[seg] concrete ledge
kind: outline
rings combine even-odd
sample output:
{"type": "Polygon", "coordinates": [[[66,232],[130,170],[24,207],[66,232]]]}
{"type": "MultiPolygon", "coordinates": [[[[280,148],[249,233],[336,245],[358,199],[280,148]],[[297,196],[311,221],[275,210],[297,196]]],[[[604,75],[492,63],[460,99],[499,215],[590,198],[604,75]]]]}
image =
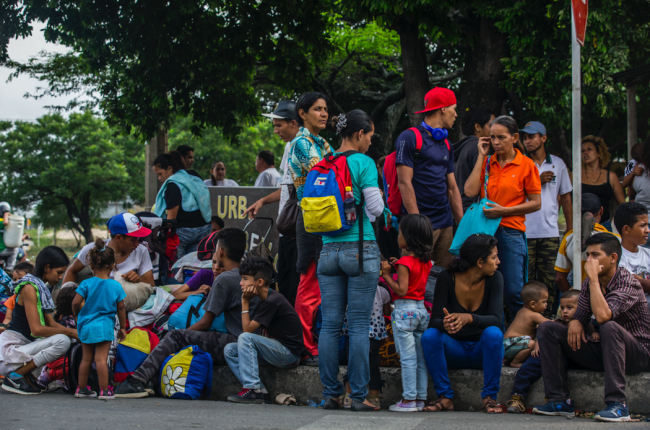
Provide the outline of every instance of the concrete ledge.
{"type": "MultiPolygon", "coordinates": [[[[309,399],[321,400],[323,387],[320,380],[318,367],[302,366],[288,370],[282,370],[268,366],[261,366],[260,376],[273,398],[280,393],[290,394],[296,397],[299,403],[305,403],[309,399]]],[[[573,369],[569,374],[569,385],[572,397],[578,409],[595,412],[604,408],[604,373],[573,369]]],[[[483,374],[482,370],[464,369],[462,370],[450,370],[450,379],[455,395],[455,409],[464,411],[472,409],[478,411],[483,409],[480,394],[483,384],[483,374]]],[[[626,391],[630,410],[636,413],[650,413],[650,373],[642,373],[637,375],[626,377],[627,383],[626,391]]],[[[240,391],[241,385],[227,366],[216,366],[214,370],[211,400],[226,400],[227,396],[240,391]]],[[[381,368],[382,378],[386,384],[383,390],[381,404],[384,409],[399,400],[402,392],[401,368],[381,368]]],[[[500,390],[497,401],[504,404],[509,399],[517,369],[504,367],[502,371],[500,390]]],[[[532,386],[526,403],[527,407],[543,404],[545,400],[542,380],[532,386]]],[[[429,379],[428,390],[430,400],[436,397],[431,379],[429,379]]],[[[345,365],[340,367],[339,380],[343,380],[346,369],[345,365]]]]}

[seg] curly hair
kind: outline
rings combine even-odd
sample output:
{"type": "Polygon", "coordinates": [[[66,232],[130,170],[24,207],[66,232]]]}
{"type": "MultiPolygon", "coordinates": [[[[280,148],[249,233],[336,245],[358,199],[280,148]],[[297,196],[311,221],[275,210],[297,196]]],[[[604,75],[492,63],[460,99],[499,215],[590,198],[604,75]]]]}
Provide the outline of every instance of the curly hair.
{"type": "MultiPolygon", "coordinates": [[[[605,143],[603,139],[594,135],[590,135],[583,138],[581,145],[588,142],[592,143],[595,147],[599,157],[599,167],[603,169],[607,167],[610,161],[611,156],[605,143]]],[[[584,160],[583,165],[584,167],[584,160]]]]}
{"type": "Polygon", "coordinates": [[[420,214],[408,214],[403,217],[398,225],[403,238],[407,246],[407,250],[422,262],[427,262],[432,259],[433,249],[433,231],[429,218],[420,214]]]}
{"type": "Polygon", "coordinates": [[[92,270],[99,270],[103,269],[112,268],[115,263],[115,258],[113,249],[106,246],[104,242],[101,238],[97,238],[94,244],[96,246],[90,250],[87,256],[87,262],[90,266],[92,270]]]}

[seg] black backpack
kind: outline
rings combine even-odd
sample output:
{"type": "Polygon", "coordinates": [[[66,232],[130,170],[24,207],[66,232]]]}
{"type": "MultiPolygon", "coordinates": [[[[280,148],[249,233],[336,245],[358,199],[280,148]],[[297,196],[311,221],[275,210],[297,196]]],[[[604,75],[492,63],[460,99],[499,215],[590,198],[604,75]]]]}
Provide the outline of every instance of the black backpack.
{"type": "MultiPolygon", "coordinates": [[[[83,356],[83,349],[81,343],[76,342],[71,346],[64,356],[64,379],[65,383],[68,388],[67,392],[74,394],[78,386],[79,367],[83,356]]],[[[97,372],[95,368],[91,367],[88,378],[88,382],[87,385],[94,391],[99,394],[100,387],[97,372]]],[[[113,381],[113,371],[112,366],[108,365],[109,375],[109,385],[112,385],[113,381]]]]}

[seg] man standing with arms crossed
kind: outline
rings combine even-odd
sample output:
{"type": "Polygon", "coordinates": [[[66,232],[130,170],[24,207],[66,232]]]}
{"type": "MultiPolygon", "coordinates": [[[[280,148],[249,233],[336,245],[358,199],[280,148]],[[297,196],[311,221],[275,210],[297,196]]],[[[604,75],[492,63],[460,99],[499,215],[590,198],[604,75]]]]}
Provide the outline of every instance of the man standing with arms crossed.
{"type": "MultiPolygon", "coordinates": [[[[283,173],[280,189],[255,202],[246,210],[245,214],[255,217],[260,209],[265,205],[279,201],[279,215],[290,196],[287,185],[293,183],[290,171],[287,162],[291,147],[291,142],[297,134],[300,128],[295,118],[295,109],[296,103],[288,100],[280,101],[275,110],[270,114],[261,114],[272,119],[275,133],[286,143],[280,167],[283,173]]],[[[277,264],[279,292],[295,307],[295,302],[300,276],[295,267],[297,256],[296,238],[280,235],[277,264]]]]}
{"type": "Polygon", "coordinates": [[[424,121],[416,127],[422,136],[422,148],[417,156],[416,151],[416,136],[412,130],[407,130],[401,133],[396,142],[396,163],[399,189],[402,197],[404,207],[409,214],[423,214],[430,219],[434,233],[434,250],[433,259],[436,266],[446,267],[451,257],[449,251],[453,238],[454,219],[459,223],[463,215],[461,196],[454,175],[454,155],[446,138],[448,130],[452,128],[456,118],[456,96],[450,89],[436,87],[427,93],[424,100],[424,110],[415,113],[425,113],[424,121]]]}
{"type": "Polygon", "coordinates": [[[558,253],[560,239],[558,226],[559,204],[561,204],[567,224],[567,230],[573,227],[571,194],[572,186],[566,165],[561,158],[546,153],[545,146],[547,138],[545,125],[535,120],[527,123],[524,129],[520,131],[528,157],[534,161],[539,170],[542,187],[542,207],[539,211],[526,215],[526,231],[529,263],[528,268],[528,281],[536,280],[541,282],[547,286],[549,295],[547,311],[548,316],[552,315],[553,303],[555,294],[554,290],[555,272],[554,267],[555,259],[558,253]]]}

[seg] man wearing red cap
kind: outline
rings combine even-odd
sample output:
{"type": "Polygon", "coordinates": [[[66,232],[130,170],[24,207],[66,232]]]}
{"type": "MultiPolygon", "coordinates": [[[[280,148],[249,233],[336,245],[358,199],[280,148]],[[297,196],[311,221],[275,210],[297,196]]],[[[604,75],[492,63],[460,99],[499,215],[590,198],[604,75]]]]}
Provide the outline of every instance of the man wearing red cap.
{"type": "Polygon", "coordinates": [[[459,223],[463,215],[461,196],[454,175],[454,156],[447,139],[448,131],[454,124],[456,117],[456,97],[450,89],[436,87],[427,93],[424,100],[424,110],[415,113],[425,113],[425,119],[417,128],[422,137],[422,147],[418,154],[416,147],[416,136],[413,130],[407,130],[400,134],[396,142],[396,161],[399,189],[402,197],[404,208],[409,214],[419,213],[425,215],[430,219],[434,232],[434,265],[446,267],[451,257],[449,251],[453,238],[454,219],[459,223]]]}

